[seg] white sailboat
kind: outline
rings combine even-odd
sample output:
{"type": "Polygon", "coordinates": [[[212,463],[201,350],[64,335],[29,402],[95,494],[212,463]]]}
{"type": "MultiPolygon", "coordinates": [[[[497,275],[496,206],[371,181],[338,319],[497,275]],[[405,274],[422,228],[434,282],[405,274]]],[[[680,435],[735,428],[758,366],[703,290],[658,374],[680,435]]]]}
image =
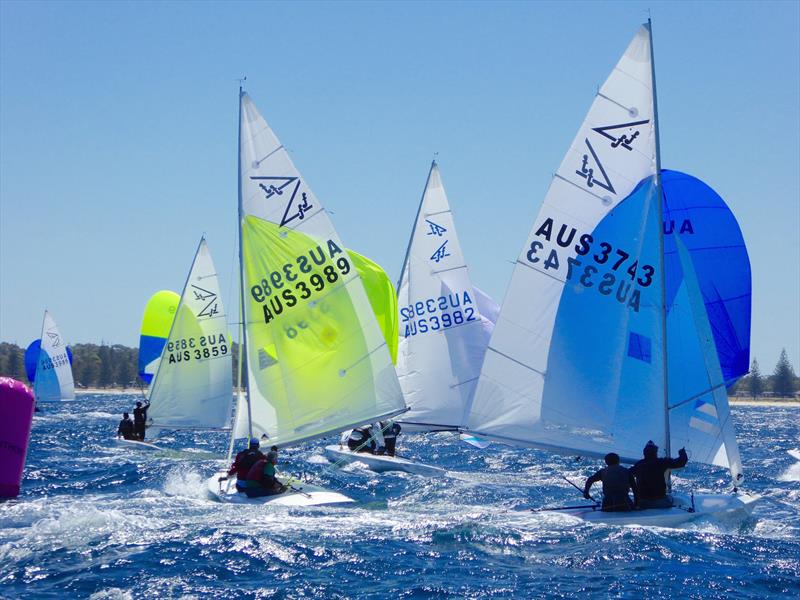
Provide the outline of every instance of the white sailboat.
{"type": "Polygon", "coordinates": [[[35,377],[33,389],[36,402],[49,401],[74,400],[75,396],[73,376],[66,343],[63,339],[53,318],[46,309],[43,319],[40,348],[36,365],[35,377]]]}
{"type": "MultiPolygon", "coordinates": [[[[219,430],[229,427],[233,394],[231,344],[217,273],[205,238],[201,238],[186,281],[148,393],[149,406],[146,427],[150,438],[156,438],[161,430],[219,430]]],[[[117,439],[117,444],[141,449],[164,450],[151,440],[145,441],[117,439]]]]}
{"type": "MultiPolygon", "coordinates": [[[[406,409],[387,345],[352,260],[323,207],[292,162],[284,148],[247,94],[240,90],[240,182],[239,197],[241,296],[243,319],[243,363],[247,373],[247,427],[249,437],[261,438],[263,446],[275,444],[282,448],[326,436],[367,423],[393,417],[406,409]]],[[[293,483],[284,494],[249,500],[235,491],[234,481],[221,471],[208,480],[208,489],[218,499],[292,505],[308,505],[351,501],[347,496],[305,484],[293,483]]]]}
{"type": "MultiPolygon", "coordinates": [[[[666,454],[685,445],[691,461],[729,468],[734,490],[742,483],[742,470],[723,378],[699,287],[685,245],[676,237],[681,272],[665,273],[656,95],[650,23],[638,32],[600,91],[552,182],[517,263],[484,362],[468,421],[468,432],[497,441],[594,458],[616,451],[625,463],[637,460],[646,441],[652,439],[666,454]],[[668,305],[665,295],[666,277],[680,277],[675,296],[668,305]]],[[[637,522],[670,525],[699,516],[734,510],[751,511],[755,498],[745,494],[680,496],[674,508],[616,514],[588,509],[573,511],[577,516],[611,522],[637,522]]]]}
{"type": "MultiPolygon", "coordinates": [[[[457,431],[464,426],[493,325],[491,321],[482,315],[482,307],[492,301],[472,285],[455,226],[454,220],[437,163],[433,160],[412,230],[397,288],[398,294],[400,341],[396,368],[408,410],[397,420],[405,431],[457,431]]],[[[377,472],[396,470],[431,476],[445,474],[443,469],[399,457],[353,452],[346,445],[326,446],[325,453],[330,460],[363,463],[377,472]]]]}

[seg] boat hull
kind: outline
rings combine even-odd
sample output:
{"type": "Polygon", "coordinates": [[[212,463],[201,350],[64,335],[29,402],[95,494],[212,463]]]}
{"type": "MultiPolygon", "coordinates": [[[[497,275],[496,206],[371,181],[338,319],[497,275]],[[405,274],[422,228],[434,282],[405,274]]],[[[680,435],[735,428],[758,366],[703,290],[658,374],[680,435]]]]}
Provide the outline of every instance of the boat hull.
{"type": "Polygon", "coordinates": [[[128,440],[121,438],[116,438],[115,441],[118,446],[133,449],[151,451],[163,451],[166,449],[155,444],[150,442],[135,440],[128,440]]]}
{"type": "Polygon", "coordinates": [[[325,446],[325,457],[332,462],[339,462],[348,463],[359,462],[365,464],[370,469],[377,472],[400,471],[418,475],[432,477],[446,475],[446,470],[422,463],[418,463],[401,457],[353,452],[348,448],[335,445],[325,446]]]}
{"type": "Polygon", "coordinates": [[[262,505],[266,504],[280,506],[312,506],[345,503],[352,503],[354,500],[340,493],[328,490],[324,488],[288,478],[278,478],[284,485],[289,484],[287,491],[281,494],[254,498],[249,498],[243,493],[238,492],[235,486],[236,478],[232,477],[220,481],[220,477],[227,477],[226,471],[219,471],[207,480],[208,491],[216,500],[229,503],[262,505]]]}
{"type": "Polygon", "coordinates": [[[613,525],[632,525],[674,528],[699,518],[708,517],[717,519],[738,515],[746,516],[751,513],[760,496],[745,494],[694,494],[694,510],[692,510],[692,497],[680,494],[674,494],[675,504],[672,508],[639,510],[627,512],[604,512],[592,507],[566,510],[557,512],[582,519],[589,522],[613,525]]]}

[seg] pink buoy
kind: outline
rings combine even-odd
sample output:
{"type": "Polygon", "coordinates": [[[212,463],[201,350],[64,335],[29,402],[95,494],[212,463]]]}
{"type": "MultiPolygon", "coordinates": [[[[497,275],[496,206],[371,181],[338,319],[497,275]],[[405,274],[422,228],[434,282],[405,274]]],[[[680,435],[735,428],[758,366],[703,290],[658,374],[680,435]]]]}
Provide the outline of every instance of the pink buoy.
{"type": "Polygon", "coordinates": [[[8,377],[0,377],[0,498],[16,498],[19,493],[30,434],[34,409],[34,396],[31,390],[23,383],[8,377]]]}

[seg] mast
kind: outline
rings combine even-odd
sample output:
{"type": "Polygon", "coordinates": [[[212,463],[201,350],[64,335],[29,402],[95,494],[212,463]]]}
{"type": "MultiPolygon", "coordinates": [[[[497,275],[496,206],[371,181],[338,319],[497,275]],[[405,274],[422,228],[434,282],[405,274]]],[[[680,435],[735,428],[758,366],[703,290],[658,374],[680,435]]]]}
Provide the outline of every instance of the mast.
{"type": "MultiPolygon", "coordinates": [[[[239,92],[239,110],[237,158],[238,170],[237,177],[238,197],[239,268],[240,282],[239,286],[240,300],[241,333],[239,349],[239,362],[237,372],[237,386],[241,395],[243,364],[247,366],[247,344],[245,320],[246,320],[244,289],[244,272],[242,238],[243,210],[241,156],[241,142],[242,100],[244,92],[240,83],[239,92]]],[[[252,417],[249,390],[246,396],[248,416],[248,437],[252,437],[252,417]]],[[[232,431],[232,436],[236,433],[232,431]]]]}
{"type": "Polygon", "coordinates": [[[396,289],[398,296],[401,288],[403,278],[410,252],[410,248],[413,242],[414,236],[418,222],[418,220],[430,180],[433,168],[437,165],[436,160],[433,158],[427,179],[424,187],[422,196],[419,203],[418,209],[411,232],[410,237],[405,255],[404,260],[401,266],[401,270],[396,289]]]}
{"type": "Polygon", "coordinates": [[[664,234],[663,193],[661,177],[660,138],[658,119],[656,81],[653,45],[652,23],[649,17],[647,25],[650,36],[651,74],[653,101],[653,118],[655,133],[655,156],[656,162],[655,185],[658,209],[659,267],[662,275],[661,280],[661,309],[662,331],[663,381],[663,393],[665,428],[665,448],[667,457],[671,455],[669,400],[669,379],[667,345],[666,287],[666,278],[664,248],[664,234]]]}

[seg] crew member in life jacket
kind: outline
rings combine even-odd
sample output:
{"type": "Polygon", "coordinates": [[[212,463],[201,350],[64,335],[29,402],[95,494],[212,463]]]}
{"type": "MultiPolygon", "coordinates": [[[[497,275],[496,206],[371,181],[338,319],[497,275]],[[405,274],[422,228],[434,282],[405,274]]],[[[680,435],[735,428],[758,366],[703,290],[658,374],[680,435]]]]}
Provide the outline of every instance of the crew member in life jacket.
{"type": "Polygon", "coordinates": [[[126,440],[132,440],[136,439],[134,429],[134,425],[133,421],[129,418],[129,413],[125,412],[123,414],[123,418],[120,422],[118,427],[117,438],[121,437],[126,440]]]}
{"type": "Polygon", "coordinates": [[[353,429],[348,438],[347,439],[347,446],[351,451],[375,454],[378,446],[371,432],[371,427],[368,425],[353,429]]]}
{"type": "Polygon", "coordinates": [[[280,482],[276,477],[276,467],[278,459],[278,450],[276,446],[272,446],[271,450],[267,454],[265,458],[260,460],[254,464],[248,472],[246,481],[247,485],[245,492],[250,498],[281,494],[286,491],[287,487],[280,482]]]}
{"type": "Polygon", "coordinates": [[[136,402],[136,407],[133,411],[134,419],[134,431],[138,440],[143,441],[145,438],[145,429],[147,410],[151,404],[148,401],[143,407],[142,402],[136,402]]]}
{"type": "Polygon", "coordinates": [[[401,430],[401,426],[395,422],[387,421],[381,421],[379,425],[383,433],[383,437],[385,445],[385,453],[390,456],[394,457],[395,453],[397,437],[401,430]]]}
{"type": "Polygon", "coordinates": [[[583,492],[584,498],[591,499],[589,491],[592,485],[598,481],[602,481],[603,498],[601,510],[609,512],[630,511],[634,506],[629,495],[629,491],[635,488],[635,482],[632,474],[629,469],[620,465],[620,457],[615,453],[609,453],[604,457],[606,466],[587,479],[583,492]]]}
{"type": "Polygon", "coordinates": [[[249,442],[249,447],[237,453],[235,459],[228,472],[228,477],[235,473],[237,478],[236,485],[237,492],[246,492],[246,483],[248,472],[258,461],[266,458],[259,448],[260,444],[258,438],[251,438],[249,442]]]}
{"type": "Polygon", "coordinates": [[[658,458],[658,448],[652,440],[649,440],[643,450],[644,458],[636,463],[630,470],[636,481],[636,506],[641,509],[656,508],[669,508],[674,504],[671,496],[667,494],[667,479],[669,470],[681,468],[687,464],[688,458],[685,448],[681,448],[678,453],[678,458],[664,457],[658,458]]]}

